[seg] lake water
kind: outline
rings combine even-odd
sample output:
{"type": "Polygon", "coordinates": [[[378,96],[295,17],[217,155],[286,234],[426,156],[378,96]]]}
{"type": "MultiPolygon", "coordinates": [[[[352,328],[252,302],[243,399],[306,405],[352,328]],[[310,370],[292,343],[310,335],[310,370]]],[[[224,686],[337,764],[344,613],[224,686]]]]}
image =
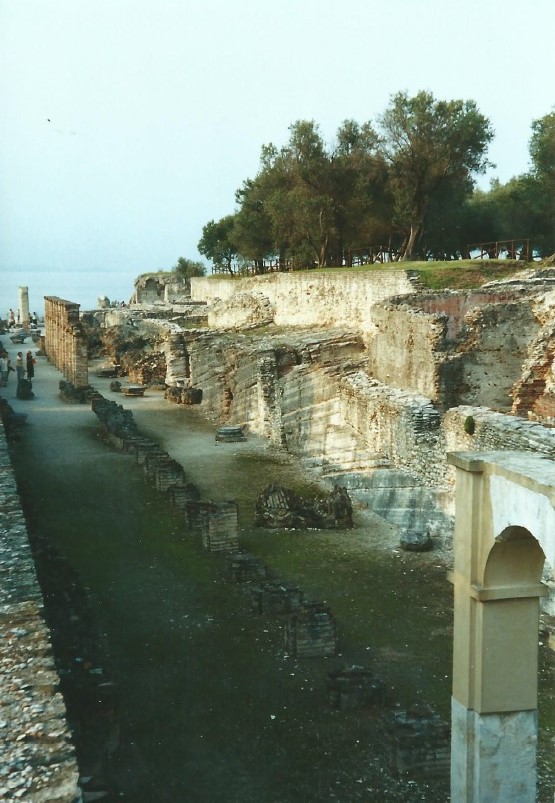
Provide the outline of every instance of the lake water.
{"type": "Polygon", "coordinates": [[[17,311],[19,297],[18,290],[20,286],[27,286],[29,291],[29,300],[30,310],[42,315],[44,310],[44,296],[52,295],[79,303],[82,311],[96,308],[98,296],[106,295],[111,301],[115,300],[128,302],[134,290],[134,282],[140,272],[131,268],[123,271],[103,270],[86,271],[82,269],[57,271],[34,269],[15,271],[3,271],[0,286],[0,316],[5,318],[10,307],[17,311]]]}

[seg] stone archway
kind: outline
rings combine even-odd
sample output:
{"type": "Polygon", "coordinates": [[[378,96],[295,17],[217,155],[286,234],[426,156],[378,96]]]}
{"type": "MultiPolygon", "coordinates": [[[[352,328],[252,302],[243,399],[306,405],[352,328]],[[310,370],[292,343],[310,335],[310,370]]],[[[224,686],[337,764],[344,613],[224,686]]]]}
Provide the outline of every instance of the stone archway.
{"type": "Polygon", "coordinates": [[[540,580],[545,559],[555,566],[555,462],[528,453],[495,452],[491,453],[456,453],[449,455],[449,462],[456,466],[456,510],[453,581],[455,597],[452,714],[451,800],[455,803],[534,803],[536,796],[537,686],[539,599],[548,591],[540,580]]]}

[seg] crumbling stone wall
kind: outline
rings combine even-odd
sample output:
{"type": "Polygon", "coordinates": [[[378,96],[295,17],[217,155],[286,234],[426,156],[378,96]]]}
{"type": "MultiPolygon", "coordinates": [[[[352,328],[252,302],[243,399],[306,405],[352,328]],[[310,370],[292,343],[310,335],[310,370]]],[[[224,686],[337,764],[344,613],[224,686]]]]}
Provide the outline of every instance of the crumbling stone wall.
{"type": "Polygon", "coordinates": [[[57,801],[61,803],[72,803],[80,798],[77,763],[66,718],[65,704],[58,689],[60,681],[51,651],[49,632],[43,617],[43,600],[37,578],[24,518],[10,461],[4,430],[0,424],[0,634],[0,795],[1,800],[57,801]]]}
{"type": "Polygon", "coordinates": [[[534,312],[532,298],[514,299],[514,293],[501,292],[497,294],[485,293],[440,294],[438,298],[417,295],[408,301],[403,298],[376,305],[372,310],[377,333],[368,342],[370,372],[383,383],[428,397],[443,410],[462,404],[477,404],[508,412],[511,408],[513,386],[519,381],[529,342],[536,334],[540,325],[534,312]]]}
{"type": "Polygon", "coordinates": [[[460,365],[460,385],[449,394],[446,387],[444,395],[447,401],[446,406],[471,405],[487,406],[499,412],[510,412],[512,407],[514,387],[520,380],[530,340],[534,340],[539,327],[532,305],[527,302],[509,301],[505,303],[496,303],[474,309],[465,318],[464,327],[454,348],[459,354],[458,361],[460,365]]]}
{"type": "Polygon", "coordinates": [[[87,339],[80,322],[79,315],[79,304],[58,298],[53,296],[45,297],[45,352],[47,357],[76,388],[88,387],[88,362],[87,339]]]}
{"type": "Polygon", "coordinates": [[[272,323],[275,315],[275,310],[268,298],[261,293],[254,292],[252,293],[236,293],[232,298],[225,300],[217,299],[210,306],[208,313],[208,326],[212,328],[245,329],[272,323]]]}
{"type": "Polygon", "coordinates": [[[373,307],[373,318],[376,329],[375,335],[368,344],[369,360],[369,370],[375,378],[384,383],[400,389],[406,389],[435,401],[441,398],[441,386],[439,372],[439,364],[444,358],[448,319],[445,314],[429,314],[404,303],[384,303],[373,307]]]}
{"type": "Polygon", "coordinates": [[[390,297],[413,293],[417,284],[416,275],[410,271],[384,269],[373,273],[362,273],[348,270],[334,271],[327,273],[278,273],[240,279],[233,277],[192,277],[191,282],[191,297],[193,301],[214,302],[217,298],[226,301],[238,294],[262,294],[274,310],[274,323],[280,326],[319,327],[346,327],[352,330],[369,332],[373,330],[372,305],[390,297]]]}
{"type": "Polygon", "coordinates": [[[393,467],[405,470],[427,487],[444,489],[444,456],[441,432],[441,415],[428,398],[405,391],[401,391],[376,381],[363,372],[357,372],[344,378],[340,387],[341,416],[359,436],[366,449],[374,455],[376,467],[393,467]]]}
{"type": "Polygon", "coordinates": [[[513,390],[513,412],[550,425],[555,426],[555,290],[541,295],[536,300],[534,312],[541,326],[535,337],[530,341],[521,376],[513,390]]]}
{"type": "Polygon", "coordinates": [[[232,337],[222,334],[213,334],[195,338],[188,345],[191,385],[203,389],[202,404],[206,413],[221,423],[238,424],[247,424],[251,430],[275,442],[281,443],[277,413],[278,407],[275,403],[275,383],[276,371],[274,354],[267,344],[261,343],[255,348],[244,335],[232,337]]]}

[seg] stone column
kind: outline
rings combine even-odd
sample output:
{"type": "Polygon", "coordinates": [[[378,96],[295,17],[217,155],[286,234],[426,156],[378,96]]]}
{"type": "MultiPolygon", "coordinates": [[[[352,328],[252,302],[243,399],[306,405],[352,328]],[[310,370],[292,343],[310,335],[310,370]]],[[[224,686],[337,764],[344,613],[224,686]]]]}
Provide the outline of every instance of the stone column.
{"type": "Polygon", "coordinates": [[[19,319],[20,325],[27,329],[29,328],[29,306],[28,287],[19,287],[19,304],[18,308],[19,312],[19,319]]]}

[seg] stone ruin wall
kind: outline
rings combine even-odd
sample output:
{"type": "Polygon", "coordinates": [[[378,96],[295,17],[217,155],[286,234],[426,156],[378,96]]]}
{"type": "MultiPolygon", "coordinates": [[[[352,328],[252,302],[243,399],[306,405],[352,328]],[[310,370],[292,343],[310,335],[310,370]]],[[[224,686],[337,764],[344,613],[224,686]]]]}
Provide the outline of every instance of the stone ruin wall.
{"type": "Polygon", "coordinates": [[[364,346],[356,336],[328,332],[313,334],[287,344],[222,333],[207,334],[196,338],[188,344],[188,360],[191,366],[190,383],[203,389],[203,408],[207,414],[223,423],[247,425],[251,431],[276,444],[285,445],[293,453],[305,458],[312,458],[321,463],[338,458],[341,450],[343,462],[348,461],[347,451],[356,448],[352,433],[341,433],[344,426],[340,416],[339,387],[341,372],[337,367],[337,363],[359,360],[364,346]]]}
{"type": "Polygon", "coordinates": [[[417,295],[410,305],[402,298],[374,306],[373,315],[377,332],[368,342],[369,372],[383,383],[428,397],[443,410],[459,404],[479,404],[507,412],[511,410],[513,389],[520,379],[530,342],[540,327],[531,300],[516,301],[507,299],[505,293],[499,295],[479,293],[475,295],[465,294],[456,303],[449,297],[449,304],[422,300],[417,295]],[[451,315],[463,313],[465,317],[452,319],[451,315]]]}
{"type": "Polygon", "coordinates": [[[67,721],[65,705],[59,689],[60,682],[51,649],[49,632],[43,616],[43,599],[37,577],[23,512],[9,455],[4,429],[0,423],[0,474],[1,478],[0,533],[0,621],[2,636],[0,640],[0,800],[52,801],[71,803],[81,799],[78,784],[78,768],[67,721]]]}
{"type": "Polygon", "coordinates": [[[441,391],[439,377],[439,364],[442,359],[446,332],[446,322],[444,316],[426,314],[405,304],[396,304],[386,303],[374,306],[372,313],[375,332],[368,344],[369,371],[374,377],[383,383],[399,389],[404,389],[436,401],[440,400],[441,391]]]}
{"type": "MultiPolygon", "coordinates": [[[[428,397],[443,410],[458,404],[480,404],[508,412],[513,404],[513,388],[520,380],[529,345],[542,326],[534,296],[538,289],[523,287],[497,287],[477,291],[432,293],[418,291],[410,272],[381,271],[371,275],[343,272],[336,274],[281,274],[243,279],[213,277],[192,279],[192,296],[209,303],[209,327],[241,330],[270,323],[282,326],[304,327],[343,327],[362,336],[368,348],[369,372],[383,383],[428,397]]],[[[555,405],[544,398],[537,405],[538,414],[545,410],[555,418],[555,405]]],[[[545,385],[543,377],[533,376],[527,398],[545,385]]]]}
{"type": "MultiPolygon", "coordinates": [[[[226,326],[233,315],[233,299],[236,294],[256,294],[265,296],[274,312],[273,321],[277,326],[346,328],[363,332],[373,330],[372,305],[392,296],[408,295],[415,291],[416,281],[410,271],[389,271],[385,269],[372,275],[346,270],[335,270],[325,273],[276,273],[268,275],[238,279],[233,277],[192,277],[191,282],[191,300],[212,304],[217,298],[222,302],[229,302],[227,308],[220,302],[220,314],[226,316],[226,326]]],[[[225,325],[214,316],[211,326],[225,325]]]]}
{"type": "Polygon", "coordinates": [[[72,383],[76,388],[83,388],[88,386],[88,356],[87,339],[80,324],[79,313],[80,305],[57,297],[45,297],[45,352],[47,357],[62,373],[67,381],[72,383]]]}
{"type": "Polygon", "coordinates": [[[496,287],[478,291],[434,293],[414,292],[412,277],[400,272],[385,271],[374,274],[279,274],[242,280],[216,277],[193,280],[193,297],[209,302],[210,325],[221,324],[227,331],[207,332],[186,345],[191,382],[203,390],[203,408],[223,423],[242,424],[327,472],[393,467],[407,472],[425,487],[441,491],[445,505],[452,510],[453,471],[445,465],[447,451],[485,449],[526,449],[531,438],[535,449],[547,449],[551,435],[542,427],[529,431],[529,422],[502,414],[509,412],[532,341],[543,356],[544,371],[539,381],[531,369],[527,391],[541,383],[542,399],[534,397],[536,410],[548,405],[545,395],[554,385],[549,323],[555,316],[554,294],[526,286],[496,287]],[[249,336],[229,331],[272,322],[291,327],[281,340],[255,332],[249,336]],[[463,431],[467,408],[478,410],[476,433],[471,437],[463,431]],[[332,323],[340,328],[332,335],[332,323]]]}
{"type": "Polygon", "coordinates": [[[189,285],[184,279],[176,278],[176,273],[166,273],[162,272],[157,274],[139,276],[135,282],[134,292],[130,301],[131,304],[135,304],[152,305],[177,302],[183,302],[189,299],[190,295],[189,285]]]}

